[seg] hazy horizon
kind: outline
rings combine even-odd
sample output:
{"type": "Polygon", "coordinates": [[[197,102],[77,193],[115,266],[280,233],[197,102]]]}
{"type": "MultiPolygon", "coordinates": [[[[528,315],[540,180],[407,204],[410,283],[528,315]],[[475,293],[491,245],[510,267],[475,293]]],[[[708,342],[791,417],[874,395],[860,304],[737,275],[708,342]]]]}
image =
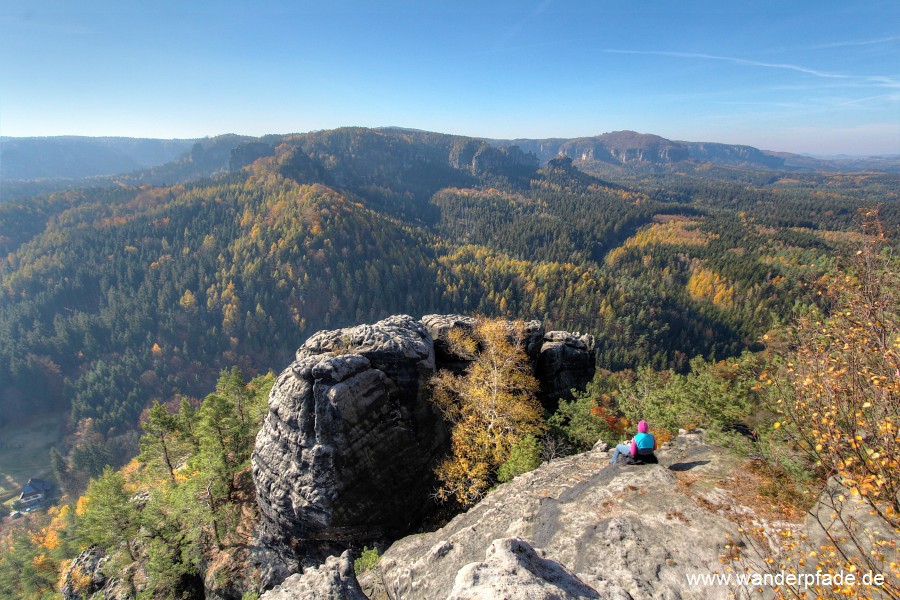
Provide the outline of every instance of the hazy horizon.
{"type": "Polygon", "coordinates": [[[351,125],[378,127],[388,123],[436,132],[500,139],[585,137],[618,130],[632,130],[678,140],[748,145],[767,150],[824,156],[900,154],[900,8],[893,2],[871,2],[861,6],[831,1],[796,7],[770,1],[734,5],[695,0],[675,5],[655,1],[639,6],[603,2],[513,1],[432,6],[404,1],[371,4],[350,0],[308,7],[281,0],[260,6],[232,0],[200,8],[166,0],[147,6],[125,6],[105,0],[77,6],[57,1],[25,2],[0,10],[0,59],[4,74],[0,111],[0,135],[11,137],[83,136],[194,139],[234,131],[253,136],[328,129],[351,125]]]}
{"type": "MultiPolygon", "coordinates": [[[[18,140],[29,139],[75,138],[98,139],[141,139],[167,141],[189,141],[207,139],[230,135],[259,138],[270,135],[278,136],[283,135],[301,135],[319,130],[301,131],[272,132],[260,135],[254,135],[230,131],[218,134],[193,137],[179,136],[162,138],[121,135],[97,135],[65,134],[36,136],[28,135],[18,136],[0,135],[0,139],[18,140]]],[[[873,154],[791,152],[775,148],[758,148],[759,150],[778,153],[786,153],[820,159],[861,158],[893,157],[900,156],[900,151],[873,154]]],[[[615,132],[609,131],[595,134],[575,136],[571,138],[563,138],[556,136],[541,138],[524,138],[520,136],[513,138],[491,138],[487,136],[459,134],[478,139],[517,140],[567,139],[588,138],[615,132]]],[[[444,134],[444,132],[392,125],[371,127],[371,129],[407,129],[433,133],[444,134]]],[[[720,142],[714,140],[688,139],[670,140],[680,142],[733,144],[729,142],[720,142]]],[[[338,128],[352,128],[365,126],[348,125],[338,128]]],[[[652,132],[637,132],[642,134],[657,135],[652,132]]],[[[733,143],[739,145],[749,146],[749,144],[733,143]]]]}

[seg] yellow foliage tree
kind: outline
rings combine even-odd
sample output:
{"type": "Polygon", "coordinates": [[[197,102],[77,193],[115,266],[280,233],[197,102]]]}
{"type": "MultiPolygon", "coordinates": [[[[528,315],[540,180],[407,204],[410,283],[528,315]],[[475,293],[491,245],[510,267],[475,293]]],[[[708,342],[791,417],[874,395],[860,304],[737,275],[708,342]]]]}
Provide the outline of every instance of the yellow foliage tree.
{"type": "Polygon", "coordinates": [[[705,300],[724,308],[731,308],[734,303],[734,286],[724,277],[704,267],[694,268],[687,284],[687,290],[691,298],[698,301],[705,300]]]}
{"type": "Polygon", "coordinates": [[[774,407],[779,416],[774,426],[808,456],[824,489],[810,516],[820,525],[809,539],[789,530],[781,532],[783,543],[780,556],[767,558],[765,562],[783,567],[794,564],[809,572],[854,574],[858,584],[850,586],[818,585],[807,590],[786,588],[781,592],[798,597],[828,597],[849,595],[858,598],[900,598],[900,408],[900,262],[883,247],[869,245],[858,251],[849,271],[834,278],[825,293],[831,302],[830,314],[813,313],[797,324],[796,349],[770,383],[776,387],[774,407]]]}
{"type": "Polygon", "coordinates": [[[479,320],[470,334],[458,329],[451,332],[451,346],[457,354],[473,359],[465,374],[457,375],[442,370],[432,380],[434,400],[448,420],[453,424],[452,439],[452,454],[437,468],[436,474],[442,483],[437,496],[443,500],[453,498],[464,507],[476,503],[495,483],[497,470],[508,459],[513,446],[527,435],[539,433],[544,427],[540,405],[535,395],[538,384],[532,373],[528,358],[523,349],[524,323],[498,320],[479,320]]]}
{"type": "Polygon", "coordinates": [[[179,300],[180,307],[189,314],[194,315],[197,313],[198,309],[197,301],[195,296],[190,289],[187,289],[179,300]]]}

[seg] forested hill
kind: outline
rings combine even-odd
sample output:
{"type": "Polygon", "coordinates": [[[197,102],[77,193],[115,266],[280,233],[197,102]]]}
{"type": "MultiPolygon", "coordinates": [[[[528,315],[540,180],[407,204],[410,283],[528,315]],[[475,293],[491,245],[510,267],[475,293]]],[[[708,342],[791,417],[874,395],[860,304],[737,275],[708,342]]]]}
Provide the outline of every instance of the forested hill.
{"type": "Polygon", "coordinates": [[[744,145],[702,142],[674,141],[656,135],[639,133],[632,131],[617,131],[590,137],[537,139],[487,140],[497,146],[514,144],[546,161],[560,155],[570,156],[583,168],[603,174],[612,167],[615,172],[698,172],[707,177],[711,175],[710,169],[724,167],[732,170],[715,173],[717,177],[732,178],[738,175],[732,169],[741,169],[754,171],[845,172],[870,171],[900,173],[900,155],[867,157],[844,157],[824,159],[784,152],[767,151],[744,145]]]}
{"type": "Polygon", "coordinates": [[[497,141],[498,144],[515,143],[546,160],[558,155],[565,155],[588,164],[595,163],[604,163],[616,165],[632,165],[638,163],[651,166],[662,165],[673,165],[689,161],[719,165],[771,170],[785,167],[786,158],[769,154],[752,147],[736,145],[672,141],[655,135],[643,134],[631,131],[618,131],[591,137],[570,139],[518,140],[511,142],[497,141]]]}
{"type": "Polygon", "coordinates": [[[159,186],[124,179],[114,188],[67,191],[0,204],[0,396],[0,421],[8,422],[42,410],[71,410],[74,425],[87,422],[98,434],[111,436],[133,427],[150,400],[205,393],[221,369],[237,364],[249,375],[284,364],[299,344],[315,330],[375,321],[391,314],[466,313],[542,319],[548,327],[587,331],[597,336],[600,367],[618,369],[647,365],[685,369],[690,356],[730,356],[750,346],[794,308],[811,302],[802,279],[823,273],[832,248],[855,238],[853,217],[858,206],[881,202],[885,224],[897,225],[898,177],[868,174],[849,176],[771,176],[761,183],[714,181],[689,176],[600,180],[577,169],[569,158],[555,158],[542,167],[538,158],[515,147],[495,147],[481,140],[421,132],[351,129],[243,140],[210,156],[205,147],[163,169],[184,174],[204,160],[228,166],[212,179],[159,186]]]}
{"type": "MultiPolygon", "coordinates": [[[[0,136],[0,201],[79,187],[114,187],[120,183],[161,185],[187,182],[226,172],[250,157],[255,158],[272,151],[286,136],[274,135],[257,137],[228,134],[204,139],[160,139],[68,136],[19,138],[0,136]]],[[[788,153],[762,150],[746,145],[668,140],[660,136],[629,131],[617,131],[591,137],[511,140],[483,139],[494,147],[518,146],[523,152],[534,154],[543,164],[560,155],[572,157],[580,168],[605,176],[610,169],[613,173],[684,172],[727,179],[741,178],[740,171],[845,172],[900,172],[900,155],[867,157],[835,157],[826,159],[788,153]]],[[[377,130],[433,141],[442,136],[428,132],[391,127],[377,130]]]]}
{"type": "Polygon", "coordinates": [[[0,148],[0,202],[71,189],[109,188],[144,185],[166,185],[195,181],[229,172],[231,152],[237,147],[255,142],[260,144],[260,138],[228,134],[197,140],[162,140],[156,139],[61,137],[39,138],[2,138],[0,148]]]}
{"type": "Polygon", "coordinates": [[[198,140],[170,140],[135,138],[103,137],[58,136],[60,137],[0,138],[0,178],[17,180],[30,179],[65,178],[69,179],[110,175],[134,171],[171,162],[189,150],[198,140]]]}

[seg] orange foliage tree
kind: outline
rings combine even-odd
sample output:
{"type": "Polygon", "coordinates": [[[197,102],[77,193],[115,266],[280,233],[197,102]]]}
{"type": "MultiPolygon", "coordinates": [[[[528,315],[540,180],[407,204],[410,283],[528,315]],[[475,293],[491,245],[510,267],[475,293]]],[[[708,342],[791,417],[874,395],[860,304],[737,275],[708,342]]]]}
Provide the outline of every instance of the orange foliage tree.
{"type": "Polygon", "coordinates": [[[452,424],[452,454],[440,464],[435,473],[442,482],[437,495],[442,500],[453,498],[461,505],[468,506],[481,499],[496,481],[497,470],[509,458],[512,448],[527,435],[540,433],[544,427],[540,405],[535,395],[538,386],[523,348],[524,323],[498,320],[480,320],[470,334],[457,329],[451,332],[451,345],[458,354],[473,360],[463,376],[441,370],[432,380],[434,401],[452,424]]]}

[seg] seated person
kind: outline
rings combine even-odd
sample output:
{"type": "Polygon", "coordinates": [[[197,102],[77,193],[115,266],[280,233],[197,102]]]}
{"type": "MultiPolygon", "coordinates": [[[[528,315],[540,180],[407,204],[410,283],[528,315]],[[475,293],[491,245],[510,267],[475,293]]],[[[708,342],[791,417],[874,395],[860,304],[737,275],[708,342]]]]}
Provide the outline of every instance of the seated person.
{"type": "Polygon", "coordinates": [[[640,460],[645,457],[648,459],[653,455],[656,448],[656,442],[654,436],[648,432],[648,425],[645,420],[641,420],[638,424],[638,432],[634,437],[629,444],[621,444],[617,445],[610,461],[610,464],[615,463],[619,456],[630,456],[640,460]]]}

